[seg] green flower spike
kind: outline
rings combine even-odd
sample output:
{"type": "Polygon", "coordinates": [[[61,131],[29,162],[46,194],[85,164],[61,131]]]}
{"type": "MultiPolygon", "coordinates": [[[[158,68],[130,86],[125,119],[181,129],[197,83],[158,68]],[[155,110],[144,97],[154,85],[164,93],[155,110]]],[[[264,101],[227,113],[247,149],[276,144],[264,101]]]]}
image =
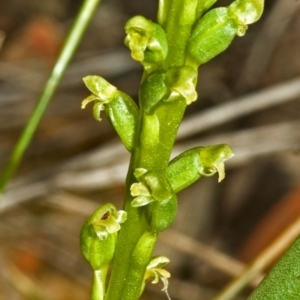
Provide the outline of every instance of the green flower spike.
{"type": "Polygon", "coordinates": [[[82,102],[81,108],[84,109],[88,103],[95,101],[93,108],[93,115],[96,120],[101,121],[100,114],[105,108],[105,104],[109,103],[117,93],[117,88],[112,85],[100,76],[87,76],[83,78],[83,80],[86,86],[92,93],[89,97],[85,98],[82,102]]]}
{"type": "Polygon", "coordinates": [[[165,33],[161,26],[149,20],[142,16],[135,16],[128,21],[125,26],[125,30],[127,35],[125,39],[125,43],[131,51],[132,58],[136,60],[141,62],[152,63],[160,62],[166,57],[168,49],[167,41],[165,33]]]}
{"type": "Polygon", "coordinates": [[[163,285],[162,291],[166,292],[169,299],[169,297],[167,292],[168,286],[168,280],[171,276],[169,272],[162,268],[170,262],[169,258],[168,258],[164,256],[155,256],[157,257],[153,257],[146,269],[146,271],[144,277],[144,281],[151,280],[152,280],[151,283],[154,284],[158,283],[160,279],[162,281],[163,285]]]}
{"type": "Polygon", "coordinates": [[[197,99],[197,93],[195,89],[195,85],[197,80],[197,74],[198,76],[197,70],[189,66],[183,66],[181,67],[173,67],[169,69],[166,73],[165,82],[166,86],[170,89],[171,92],[166,102],[172,101],[179,98],[177,96],[182,96],[186,100],[187,106],[193,102],[197,99]]]}

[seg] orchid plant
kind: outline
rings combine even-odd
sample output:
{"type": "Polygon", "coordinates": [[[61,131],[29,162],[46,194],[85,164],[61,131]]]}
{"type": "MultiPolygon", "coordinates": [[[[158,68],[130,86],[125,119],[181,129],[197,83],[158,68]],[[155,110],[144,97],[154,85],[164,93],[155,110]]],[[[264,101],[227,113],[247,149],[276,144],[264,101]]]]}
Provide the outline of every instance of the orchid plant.
{"type": "Polygon", "coordinates": [[[201,178],[217,174],[219,183],[225,176],[224,162],[233,156],[233,150],[225,144],[202,146],[187,150],[170,161],[170,157],[177,131],[187,105],[191,105],[197,98],[196,86],[199,66],[207,62],[225,50],[236,36],[244,36],[249,25],[258,20],[263,12],[264,0],[235,0],[227,7],[211,8],[217,0],[160,0],[157,21],[149,20],[142,16],[134,16],[125,25],[125,44],[131,52],[132,58],[142,64],[144,71],[141,82],[138,105],[127,95],[98,75],[87,76],[82,80],[91,93],[82,103],[82,108],[93,102],[93,114],[96,120],[101,121],[100,112],[104,111],[120,138],[125,147],[132,155],[126,181],[126,191],[123,210],[117,211],[114,205],[109,203],[96,210],[83,226],[80,239],[82,252],[94,271],[94,278],[91,296],[91,300],[135,300],[140,299],[147,281],[154,283],[161,281],[163,285],[163,291],[167,292],[170,273],[163,268],[170,260],[164,256],[153,257],[153,250],[159,234],[171,226],[177,214],[177,193],[201,178]],[[111,271],[108,285],[106,278],[110,265],[111,271]]]}

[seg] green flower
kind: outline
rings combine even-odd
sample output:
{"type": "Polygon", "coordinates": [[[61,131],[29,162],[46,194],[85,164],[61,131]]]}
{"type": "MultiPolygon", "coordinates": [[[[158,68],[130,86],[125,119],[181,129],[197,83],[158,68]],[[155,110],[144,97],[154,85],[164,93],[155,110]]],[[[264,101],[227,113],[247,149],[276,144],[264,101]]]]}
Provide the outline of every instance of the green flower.
{"type": "Polygon", "coordinates": [[[112,259],[113,259],[117,237],[117,233],[120,229],[120,224],[126,221],[127,213],[121,210],[117,211],[115,205],[108,203],[97,209],[87,220],[82,227],[80,234],[80,242],[82,254],[94,270],[101,270],[107,268],[112,259]]]}
{"type": "Polygon", "coordinates": [[[99,239],[105,240],[109,234],[117,233],[120,229],[120,224],[125,222],[127,217],[127,212],[122,210],[117,211],[113,204],[108,203],[97,209],[87,221],[88,224],[92,226],[95,232],[99,239]]]}
{"type": "Polygon", "coordinates": [[[167,41],[165,33],[161,26],[149,20],[142,16],[135,16],[128,21],[125,26],[125,31],[127,35],[125,39],[125,44],[131,51],[132,58],[136,60],[141,62],[152,63],[160,62],[166,57],[168,49],[167,41]]]}
{"type": "Polygon", "coordinates": [[[135,197],[131,204],[134,207],[139,207],[144,206],[154,201],[155,201],[148,189],[143,183],[139,182],[140,183],[133,183],[130,188],[131,194],[134,198],[135,197]]]}
{"type": "Polygon", "coordinates": [[[219,175],[218,182],[221,182],[225,177],[225,167],[224,162],[234,156],[234,154],[232,150],[228,145],[224,144],[220,144],[218,145],[214,145],[205,147],[200,150],[200,152],[199,156],[202,163],[199,167],[199,173],[204,176],[213,176],[217,171],[219,175]]]}
{"type": "Polygon", "coordinates": [[[109,234],[111,234],[115,233],[119,231],[121,227],[120,224],[125,222],[127,217],[127,212],[120,210],[119,211],[111,209],[109,209],[101,215],[98,215],[99,219],[93,222],[92,224],[96,234],[102,240],[106,239],[109,234]]]}
{"type": "Polygon", "coordinates": [[[186,100],[187,106],[193,102],[197,99],[197,93],[195,89],[195,85],[197,80],[198,73],[195,69],[189,66],[183,66],[181,67],[173,67],[169,69],[166,73],[165,82],[166,85],[171,91],[170,95],[166,101],[172,101],[179,98],[177,96],[182,96],[186,100]]]}
{"type": "Polygon", "coordinates": [[[162,268],[170,262],[169,258],[168,258],[164,256],[155,256],[157,257],[153,257],[146,269],[146,271],[144,277],[144,281],[151,280],[152,280],[151,283],[154,284],[158,283],[160,279],[162,281],[163,285],[162,291],[163,291],[167,292],[168,286],[168,280],[171,276],[169,272],[162,268]]]}
{"type": "Polygon", "coordinates": [[[94,76],[87,76],[83,78],[83,80],[86,86],[92,93],[92,94],[83,100],[82,103],[81,108],[84,109],[88,103],[95,101],[93,108],[93,115],[96,120],[101,121],[100,115],[101,111],[105,110],[105,104],[109,103],[115,96],[118,91],[117,88],[112,85],[104,79],[102,77],[93,75],[94,76]]]}
{"type": "Polygon", "coordinates": [[[174,195],[171,187],[165,176],[147,170],[143,168],[138,168],[134,170],[134,175],[139,182],[137,183],[133,183],[130,188],[131,194],[134,198],[131,204],[134,207],[139,207],[147,205],[152,202],[157,201],[162,201],[170,199],[174,195]]]}

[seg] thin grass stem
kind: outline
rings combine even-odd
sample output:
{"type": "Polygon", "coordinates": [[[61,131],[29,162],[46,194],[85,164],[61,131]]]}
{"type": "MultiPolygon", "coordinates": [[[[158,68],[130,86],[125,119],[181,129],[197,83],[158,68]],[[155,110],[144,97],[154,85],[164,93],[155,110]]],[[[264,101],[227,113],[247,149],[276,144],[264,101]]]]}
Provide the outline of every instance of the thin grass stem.
{"type": "Polygon", "coordinates": [[[8,160],[0,177],[0,194],[2,194],[5,188],[21,162],[24,153],[28,147],[48,105],[60,82],[81,40],[83,35],[95,12],[101,0],[85,0],[82,5],[75,20],[63,45],[62,49],[52,70],[46,83],[44,88],[30,117],[13,150],[8,160]]]}

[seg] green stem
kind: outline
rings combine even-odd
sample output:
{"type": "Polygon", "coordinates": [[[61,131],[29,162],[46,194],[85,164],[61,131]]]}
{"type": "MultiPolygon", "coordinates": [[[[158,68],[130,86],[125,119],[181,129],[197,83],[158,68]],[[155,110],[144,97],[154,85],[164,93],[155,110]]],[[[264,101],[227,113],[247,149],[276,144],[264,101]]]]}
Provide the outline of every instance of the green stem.
{"type": "Polygon", "coordinates": [[[65,71],[77,48],[87,27],[91,20],[101,0],[85,0],[82,5],[79,12],[67,37],[63,46],[60,54],[45,85],[45,87],[32,113],[30,118],[14,148],[0,177],[0,192],[2,194],[8,182],[18,167],[25,151],[30,143],[49,102],[63,76],[65,71]]]}
{"type": "MultiPolygon", "coordinates": [[[[139,241],[142,235],[147,229],[147,225],[143,215],[143,208],[133,208],[131,205],[132,197],[129,190],[132,183],[137,181],[133,175],[133,171],[137,168],[144,168],[148,170],[156,171],[165,173],[167,167],[179,124],[182,118],[186,104],[185,101],[175,101],[164,105],[158,109],[156,113],[159,130],[158,135],[154,136],[152,131],[146,129],[149,124],[149,116],[143,114],[139,127],[135,150],[133,154],[127,180],[127,193],[125,201],[125,209],[128,213],[128,217],[121,230],[118,239],[115,256],[113,264],[113,269],[106,297],[105,300],[122,299],[134,300],[138,299],[137,292],[141,290],[142,280],[146,268],[151,258],[152,250],[137,264],[135,261],[133,254],[136,250],[137,244],[142,245],[139,241]]],[[[147,248],[146,241],[143,245],[147,248]]]]}
{"type": "Polygon", "coordinates": [[[128,272],[128,279],[127,279],[130,284],[125,285],[124,290],[122,294],[122,300],[138,299],[140,295],[143,284],[144,274],[149,263],[150,263],[155,244],[157,240],[158,235],[146,231],[139,240],[137,245],[132,256],[131,266],[128,272]]]}
{"type": "Polygon", "coordinates": [[[165,61],[165,66],[180,66],[184,65],[185,57],[185,50],[188,39],[190,35],[191,29],[196,19],[196,13],[198,2],[198,0],[172,0],[171,3],[168,3],[169,9],[167,19],[164,25],[165,30],[167,35],[168,43],[168,55],[165,61]]]}
{"type": "Polygon", "coordinates": [[[94,273],[92,289],[91,294],[91,300],[102,300],[104,299],[105,291],[105,285],[108,268],[110,266],[106,265],[108,266],[104,266],[101,270],[95,270],[94,273]]]}

